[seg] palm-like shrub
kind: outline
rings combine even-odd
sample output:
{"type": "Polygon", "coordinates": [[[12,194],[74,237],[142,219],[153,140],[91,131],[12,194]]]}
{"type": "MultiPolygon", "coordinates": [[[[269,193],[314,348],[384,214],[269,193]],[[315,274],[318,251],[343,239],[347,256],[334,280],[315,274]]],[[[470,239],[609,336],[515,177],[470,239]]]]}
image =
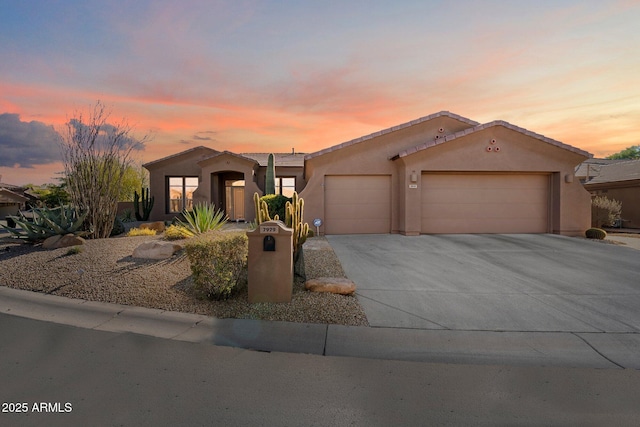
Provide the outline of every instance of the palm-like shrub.
{"type": "Polygon", "coordinates": [[[197,203],[192,210],[185,210],[182,215],[184,216],[185,221],[177,220],[178,224],[184,227],[195,235],[204,233],[210,231],[216,231],[223,227],[226,223],[228,219],[227,215],[221,210],[216,210],[215,206],[207,203],[197,203]]]}

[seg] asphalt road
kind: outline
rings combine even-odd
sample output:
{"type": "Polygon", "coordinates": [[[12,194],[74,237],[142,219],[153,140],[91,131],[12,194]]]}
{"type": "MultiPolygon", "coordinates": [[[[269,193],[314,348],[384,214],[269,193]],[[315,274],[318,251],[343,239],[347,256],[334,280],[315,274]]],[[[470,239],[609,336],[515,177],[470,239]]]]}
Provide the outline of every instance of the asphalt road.
{"type": "Polygon", "coordinates": [[[243,426],[247,425],[288,426],[489,425],[574,425],[578,426],[637,425],[640,418],[640,371],[627,369],[544,368],[424,363],[263,352],[169,340],[128,333],[118,333],[85,329],[0,314],[0,403],[0,425],[5,426],[243,426]],[[15,413],[17,407],[27,412],[15,413]]]}

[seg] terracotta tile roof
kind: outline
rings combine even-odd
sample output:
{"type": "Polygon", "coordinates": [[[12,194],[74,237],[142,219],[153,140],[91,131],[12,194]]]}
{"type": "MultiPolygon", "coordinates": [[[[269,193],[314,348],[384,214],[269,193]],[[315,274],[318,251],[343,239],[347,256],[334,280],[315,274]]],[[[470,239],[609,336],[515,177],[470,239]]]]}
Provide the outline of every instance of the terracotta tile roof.
{"type": "Polygon", "coordinates": [[[398,125],[367,135],[355,139],[306,155],[304,159],[307,160],[359,143],[372,139],[379,136],[393,132],[443,116],[449,117],[468,124],[471,126],[477,126],[479,123],[469,119],[447,111],[442,111],[402,124],[398,125]]]}
{"type": "Polygon", "coordinates": [[[423,150],[452,140],[461,137],[486,129],[497,126],[501,126],[529,136],[550,144],[582,155],[586,157],[593,157],[590,153],[572,146],[563,143],[506,122],[507,121],[497,120],[485,124],[481,124],[440,138],[432,140],[406,150],[401,151],[391,159],[395,159],[407,156],[423,150]]]}
{"type": "Polygon", "coordinates": [[[625,161],[620,161],[604,165],[600,165],[598,175],[586,182],[585,185],[594,184],[607,183],[636,180],[640,180],[640,160],[629,160],[625,161]]]}

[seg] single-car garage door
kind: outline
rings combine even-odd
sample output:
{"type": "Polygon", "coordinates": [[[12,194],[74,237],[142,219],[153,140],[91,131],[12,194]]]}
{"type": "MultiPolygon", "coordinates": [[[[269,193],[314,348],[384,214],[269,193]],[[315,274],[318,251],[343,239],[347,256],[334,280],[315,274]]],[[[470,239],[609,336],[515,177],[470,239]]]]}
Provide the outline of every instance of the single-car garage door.
{"type": "Polygon", "coordinates": [[[548,174],[473,174],[457,173],[453,174],[426,173],[422,175],[422,203],[421,232],[426,233],[544,233],[549,232],[549,195],[550,179],[548,174]]]}
{"type": "Polygon", "coordinates": [[[391,233],[391,177],[387,175],[342,175],[338,176],[325,176],[325,234],[362,234],[391,233]]]}

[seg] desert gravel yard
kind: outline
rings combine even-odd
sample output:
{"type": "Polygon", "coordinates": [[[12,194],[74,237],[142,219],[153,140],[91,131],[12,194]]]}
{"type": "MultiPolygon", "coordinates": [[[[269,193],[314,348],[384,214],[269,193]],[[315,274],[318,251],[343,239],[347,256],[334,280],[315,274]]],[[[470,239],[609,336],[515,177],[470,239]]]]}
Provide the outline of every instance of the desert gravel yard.
{"type": "MultiPolygon", "coordinates": [[[[0,237],[0,286],[4,286],[67,297],[175,311],[208,315],[219,318],[241,318],[350,325],[368,325],[366,317],[355,296],[346,296],[305,291],[300,281],[295,284],[291,304],[248,304],[246,286],[228,301],[212,301],[196,299],[192,291],[190,264],[186,256],[177,255],[167,260],[158,261],[131,258],[132,251],[143,242],[162,238],[159,235],[87,240],[79,253],[68,254],[69,248],[47,250],[6,237],[0,237]]],[[[321,238],[309,239],[304,252],[307,278],[326,276],[344,277],[344,273],[331,247],[321,238]]]]}

